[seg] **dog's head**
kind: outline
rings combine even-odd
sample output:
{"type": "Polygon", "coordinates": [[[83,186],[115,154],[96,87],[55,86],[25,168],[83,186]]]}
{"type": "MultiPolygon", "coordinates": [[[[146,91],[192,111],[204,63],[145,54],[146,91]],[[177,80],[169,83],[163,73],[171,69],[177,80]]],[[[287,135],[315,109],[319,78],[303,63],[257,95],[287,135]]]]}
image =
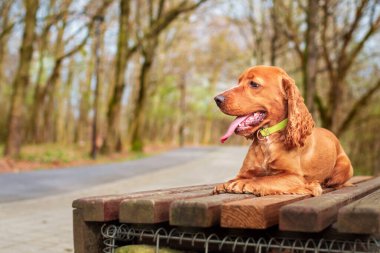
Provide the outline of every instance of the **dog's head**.
{"type": "Polygon", "coordinates": [[[241,74],[238,81],[238,85],[216,96],[214,99],[222,112],[229,115],[238,116],[230,126],[226,134],[221,139],[223,143],[233,132],[248,138],[254,138],[256,131],[266,126],[273,126],[288,117],[288,123],[285,132],[285,145],[289,148],[303,146],[307,136],[311,134],[314,122],[307,108],[293,79],[289,77],[285,71],[278,67],[266,66],[256,66],[248,69],[241,74]]]}

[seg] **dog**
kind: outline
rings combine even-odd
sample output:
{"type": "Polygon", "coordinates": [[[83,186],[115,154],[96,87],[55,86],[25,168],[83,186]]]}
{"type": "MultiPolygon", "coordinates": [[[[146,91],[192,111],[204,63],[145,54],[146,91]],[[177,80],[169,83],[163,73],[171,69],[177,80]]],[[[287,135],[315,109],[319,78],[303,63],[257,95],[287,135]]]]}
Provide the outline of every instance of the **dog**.
{"type": "Polygon", "coordinates": [[[238,85],[218,95],[214,99],[217,105],[223,113],[233,116],[237,116],[228,129],[225,135],[221,138],[221,142],[225,141],[234,133],[253,140],[239,173],[235,178],[225,183],[217,185],[214,189],[214,193],[250,193],[258,196],[288,194],[306,194],[316,196],[322,195],[322,187],[338,188],[350,185],[347,181],[353,176],[353,169],[350,161],[336,136],[327,129],[314,127],[315,124],[293,79],[282,68],[271,66],[254,66],[243,72],[238,79],[238,85]]]}

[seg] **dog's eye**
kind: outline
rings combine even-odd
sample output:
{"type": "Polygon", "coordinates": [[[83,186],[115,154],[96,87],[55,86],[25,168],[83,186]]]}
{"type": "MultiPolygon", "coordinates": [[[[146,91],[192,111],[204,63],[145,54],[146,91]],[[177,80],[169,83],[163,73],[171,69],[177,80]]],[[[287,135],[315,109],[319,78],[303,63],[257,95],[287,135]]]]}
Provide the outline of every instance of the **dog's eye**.
{"type": "Polygon", "coordinates": [[[250,81],[249,85],[253,88],[259,88],[260,86],[261,85],[253,81],[250,81]]]}

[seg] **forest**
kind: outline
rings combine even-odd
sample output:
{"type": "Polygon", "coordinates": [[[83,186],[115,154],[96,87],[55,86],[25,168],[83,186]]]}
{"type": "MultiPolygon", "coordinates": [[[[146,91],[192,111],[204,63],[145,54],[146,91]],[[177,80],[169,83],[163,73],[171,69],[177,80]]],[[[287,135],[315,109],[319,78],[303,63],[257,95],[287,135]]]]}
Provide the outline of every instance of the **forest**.
{"type": "MultiPolygon", "coordinates": [[[[45,147],[50,152],[58,147],[72,148],[81,147],[89,157],[126,152],[143,152],[155,145],[170,147],[208,145],[219,145],[219,139],[231,121],[231,117],[222,114],[212,99],[217,93],[236,84],[239,74],[252,65],[275,65],[283,68],[294,78],[317,125],[331,130],[339,137],[358,174],[380,174],[380,133],[377,128],[380,122],[380,0],[283,0],[41,0],[1,0],[0,5],[0,120],[0,150],[6,162],[28,158],[24,151],[31,147],[45,147]]],[[[233,137],[227,145],[248,145],[249,141],[233,137]]]]}

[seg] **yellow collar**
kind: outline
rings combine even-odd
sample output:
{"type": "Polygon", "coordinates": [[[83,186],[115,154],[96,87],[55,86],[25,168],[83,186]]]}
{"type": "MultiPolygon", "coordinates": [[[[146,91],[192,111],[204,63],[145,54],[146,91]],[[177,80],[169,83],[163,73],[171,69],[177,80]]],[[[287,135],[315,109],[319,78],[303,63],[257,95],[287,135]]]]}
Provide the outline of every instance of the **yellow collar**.
{"type": "Polygon", "coordinates": [[[270,127],[264,128],[258,131],[258,133],[260,133],[262,137],[267,137],[272,134],[280,131],[286,128],[288,121],[288,119],[286,118],[280,122],[270,127]]]}

